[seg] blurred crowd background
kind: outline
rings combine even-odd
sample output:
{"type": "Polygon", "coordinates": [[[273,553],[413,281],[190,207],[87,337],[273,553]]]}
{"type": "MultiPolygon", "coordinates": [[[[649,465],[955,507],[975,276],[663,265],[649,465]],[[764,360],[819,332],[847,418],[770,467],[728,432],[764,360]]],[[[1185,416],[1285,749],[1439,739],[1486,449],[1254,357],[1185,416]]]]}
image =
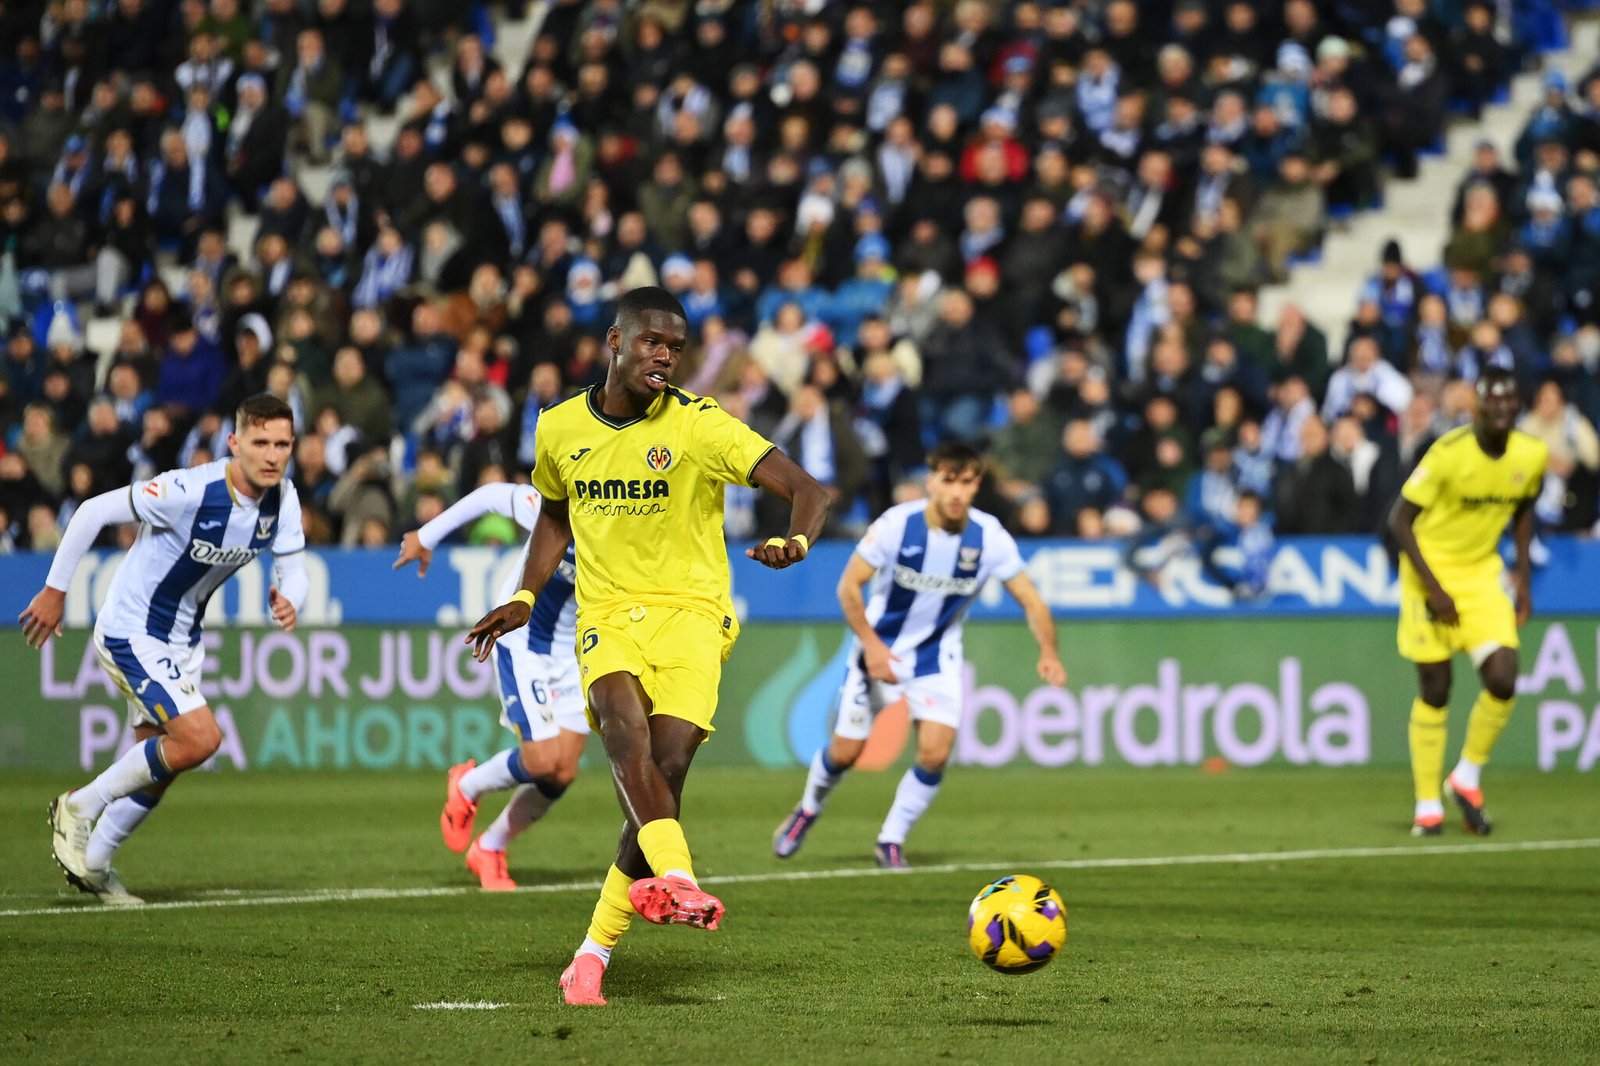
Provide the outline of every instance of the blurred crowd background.
{"type": "MultiPolygon", "coordinates": [[[[683,300],[692,336],[679,386],[714,397],[797,459],[836,495],[831,534],[850,536],[918,483],[925,448],[952,436],[986,447],[994,465],[982,502],[1019,534],[1124,538],[1141,569],[1181,549],[1230,560],[1222,580],[1256,595],[1274,534],[1376,532],[1407,471],[1437,434],[1471,419],[1474,377],[1487,364],[1514,369],[1529,403],[1522,427],[1551,445],[1551,475],[1538,511],[1545,529],[1591,531],[1600,463],[1600,68],[1573,80],[1552,69],[1512,153],[1485,142],[1456,187],[1437,190],[1451,233],[1433,262],[1407,263],[1396,242],[1377,249],[1338,346],[1292,304],[1264,320],[1257,289],[1282,281],[1355,214],[1382,209],[1386,181],[1411,176],[1451,123],[1472,122],[1517,73],[1535,69],[1567,6],[1550,0],[1124,0],[823,3],[818,0],[566,0],[503,8],[409,0],[4,0],[0,34],[0,550],[49,549],[85,497],[222,453],[235,403],[262,390],[284,396],[300,420],[295,475],[313,543],[387,545],[481,482],[525,475],[540,409],[605,377],[604,333],[620,292],[659,283],[683,300]],[[539,19],[524,57],[497,59],[497,33],[539,19]],[[90,325],[110,320],[112,344],[89,348],[90,325]]],[[[729,534],[752,536],[781,521],[749,492],[730,493],[729,534]]],[[[515,532],[486,521],[470,537],[506,542],[515,532]]]]}

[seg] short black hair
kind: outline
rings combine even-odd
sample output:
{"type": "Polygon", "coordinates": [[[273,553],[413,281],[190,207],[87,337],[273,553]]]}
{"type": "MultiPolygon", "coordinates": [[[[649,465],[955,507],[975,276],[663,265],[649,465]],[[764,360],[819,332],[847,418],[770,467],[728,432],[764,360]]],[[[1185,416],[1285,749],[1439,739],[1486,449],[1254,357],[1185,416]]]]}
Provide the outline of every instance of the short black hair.
{"type": "Polygon", "coordinates": [[[1503,367],[1497,366],[1489,366],[1482,369],[1476,384],[1476,391],[1479,396],[1485,396],[1496,384],[1509,383],[1520,398],[1520,390],[1518,380],[1513,372],[1503,367]]]}
{"type": "Polygon", "coordinates": [[[631,290],[622,296],[617,305],[614,326],[622,330],[625,318],[653,311],[670,314],[687,321],[687,316],[680,301],[670,291],[658,286],[644,286],[631,290]]]}
{"type": "Polygon", "coordinates": [[[287,402],[270,393],[262,393],[248,398],[239,405],[235,414],[235,432],[241,431],[252,425],[263,425],[269,422],[281,419],[288,420],[293,431],[294,418],[293,411],[287,402]]]}
{"type": "Polygon", "coordinates": [[[927,467],[931,471],[937,471],[943,468],[951,468],[958,472],[976,467],[981,473],[985,465],[984,457],[973,447],[962,441],[952,439],[940,443],[930,450],[926,458],[927,467]]]}

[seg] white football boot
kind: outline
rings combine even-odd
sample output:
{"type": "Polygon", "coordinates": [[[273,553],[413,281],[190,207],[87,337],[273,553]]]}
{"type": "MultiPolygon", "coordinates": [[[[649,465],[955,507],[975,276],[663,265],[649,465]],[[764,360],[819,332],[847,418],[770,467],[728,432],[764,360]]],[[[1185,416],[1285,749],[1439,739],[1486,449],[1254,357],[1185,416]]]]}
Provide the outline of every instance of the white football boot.
{"type": "Polygon", "coordinates": [[[117,907],[140,906],[146,901],[127,890],[113,867],[98,871],[90,871],[90,876],[81,880],[83,883],[78,886],[93,894],[105,905],[117,907]]]}
{"type": "Polygon", "coordinates": [[[54,859],[74,884],[89,877],[90,873],[86,859],[86,850],[93,827],[92,821],[75,814],[69,801],[71,795],[71,790],[59,796],[49,804],[49,822],[52,828],[52,851],[54,859]]]}

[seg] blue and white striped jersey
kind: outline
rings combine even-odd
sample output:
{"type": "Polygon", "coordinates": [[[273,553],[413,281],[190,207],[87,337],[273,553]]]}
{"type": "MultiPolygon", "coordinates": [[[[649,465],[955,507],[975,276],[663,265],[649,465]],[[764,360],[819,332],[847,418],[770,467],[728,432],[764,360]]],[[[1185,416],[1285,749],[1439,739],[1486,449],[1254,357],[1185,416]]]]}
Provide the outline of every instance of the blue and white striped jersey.
{"type": "Polygon", "coordinates": [[[995,517],[973,507],[964,530],[953,534],[928,525],[926,501],[912,501],[889,509],[874,522],[854,551],[877,570],[868,594],[866,612],[869,623],[900,660],[895,672],[902,680],[936,673],[960,663],[962,656],[962,621],[967,607],[991,577],[1007,582],[1025,568],[1016,542],[995,517]]]}
{"type": "Polygon", "coordinates": [[[268,549],[277,557],[303,550],[305,542],[297,493],[287,477],[256,501],[237,493],[226,477],[231,457],[190,469],[169,471],[129,487],[133,513],[140,523],[137,539],[118,569],[95,627],[103,636],[125,638],[142,633],[171,644],[194,645],[201,639],[203,615],[210,597],[236,571],[268,549]]]}
{"type": "MultiPolygon", "coordinates": [[[[546,655],[555,653],[570,657],[576,654],[575,628],[577,607],[575,594],[576,572],[575,548],[570,542],[564,556],[535,600],[526,628],[529,651],[546,655]]],[[[532,497],[532,514],[521,508],[511,516],[518,525],[532,532],[542,498],[531,485],[515,486],[518,501],[532,497]]],[[[531,534],[519,557],[519,563],[501,591],[500,603],[506,603],[520,588],[521,576],[531,544],[531,534]]]]}
{"type": "MultiPolygon", "coordinates": [[[[540,494],[529,484],[494,483],[479,487],[418,530],[418,537],[423,546],[432,551],[452,532],[490,513],[503,515],[531,534],[543,503],[540,494]]],[[[526,630],[529,651],[550,655],[554,649],[567,656],[575,656],[575,594],[576,566],[574,548],[570,543],[565,554],[536,600],[526,630]]],[[[520,582],[531,538],[525,543],[517,564],[499,591],[499,603],[506,603],[520,588],[520,582]]]]}

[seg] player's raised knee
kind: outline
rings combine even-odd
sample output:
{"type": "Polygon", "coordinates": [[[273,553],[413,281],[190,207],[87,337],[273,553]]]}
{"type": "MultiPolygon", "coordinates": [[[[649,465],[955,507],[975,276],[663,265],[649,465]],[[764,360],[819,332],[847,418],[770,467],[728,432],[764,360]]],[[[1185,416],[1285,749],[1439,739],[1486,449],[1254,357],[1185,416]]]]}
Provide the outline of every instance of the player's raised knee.
{"type": "Polygon", "coordinates": [[[854,766],[864,750],[865,742],[835,736],[830,743],[827,756],[829,764],[837,771],[847,770],[854,766]]]}
{"type": "Polygon", "coordinates": [[[1419,695],[1424,702],[1434,707],[1444,707],[1448,705],[1452,683],[1451,671],[1448,663],[1440,664],[1419,664],[1418,674],[1419,682],[1419,695]]]}
{"type": "Polygon", "coordinates": [[[576,759],[563,759],[556,761],[550,773],[540,778],[549,785],[559,789],[564,789],[570,786],[576,779],[579,774],[579,767],[576,759]]]}
{"type": "Polygon", "coordinates": [[[1484,687],[1493,698],[1500,700],[1509,700],[1515,697],[1518,668],[1518,661],[1515,652],[1508,649],[1502,649],[1495,653],[1485,662],[1482,674],[1484,687]]]}
{"type": "Polygon", "coordinates": [[[669,782],[681,782],[686,777],[694,752],[690,751],[671,750],[655,752],[653,757],[658,770],[669,782]]]}
{"type": "Polygon", "coordinates": [[[560,754],[553,743],[546,741],[524,741],[520,746],[521,764],[530,778],[553,783],[561,765],[560,754]]]}
{"type": "Polygon", "coordinates": [[[219,749],[222,739],[221,730],[207,708],[202,708],[179,717],[168,724],[167,736],[162,745],[163,757],[172,770],[178,771],[190,769],[201,764],[219,749]]]}

